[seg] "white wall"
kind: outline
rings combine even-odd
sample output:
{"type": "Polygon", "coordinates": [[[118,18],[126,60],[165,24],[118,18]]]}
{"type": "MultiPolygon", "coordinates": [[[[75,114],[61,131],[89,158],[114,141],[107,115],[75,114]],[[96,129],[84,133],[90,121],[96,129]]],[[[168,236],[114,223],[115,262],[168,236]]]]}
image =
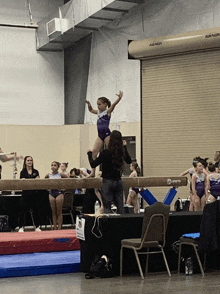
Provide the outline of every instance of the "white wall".
{"type": "MultiPolygon", "coordinates": [[[[113,102],[116,98],[115,94],[122,89],[125,93],[124,97],[116,108],[111,119],[112,123],[123,121],[131,122],[140,121],[140,62],[137,60],[128,60],[128,40],[136,40],[153,37],[176,34],[181,32],[212,28],[220,26],[220,20],[219,16],[220,10],[220,0],[145,0],[144,4],[136,6],[120,18],[109,24],[103,27],[98,31],[93,33],[91,58],[90,59],[90,66],[87,98],[91,103],[95,109],[98,96],[106,96],[113,102]]],[[[96,117],[86,109],[85,118],[85,123],[96,123],[96,117]]]]}
{"type": "MultiPolygon", "coordinates": [[[[73,125],[69,126],[65,125],[55,126],[41,126],[7,125],[0,125],[0,146],[4,152],[17,152],[18,155],[29,156],[33,156],[35,168],[38,169],[41,178],[45,178],[45,175],[51,171],[51,162],[55,160],[61,162],[68,162],[69,164],[68,171],[74,167],[80,168],[80,160],[81,156],[87,157],[87,154],[81,154],[81,148],[79,148],[81,140],[80,125],[73,125]]],[[[2,166],[2,179],[13,179],[13,161],[8,161],[6,162],[0,162],[2,166]]],[[[19,160],[17,163],[18,174],[15,178],[19,179],[21,170],[23,167],[23,160],[19,160]]],[[[87,160],[87,166],[88,164],[88,158],[87,160]]]]}
{"type": "MultiPolygon", "coordinates": [[[[0,124],[53,125],[60,125],[64,124],[64,61],[63,52],[59,53],[49,52],[37,52],[36,48],[35,29],[4,27],[0,27],[0,64],[1,68],[0,75],[0,124]]],[[[25,0],[1,0],[0,19],[0,23],[19,24],[29,24],[28,9],[25,10],[25,0]]],[[[58,9],[58,6],[63,4],[63,0],[50,0],[46,1],[42,0],[31,0],[31,4],[33,19],[35,23],[42,18],[58,9]]]]}
{"type": "MultiPolygon", "coordinates": [[[[25,24],[30,24],[29,21],[29,17],[27,5],[26,0],[1,0],[0,3],[0,15],[1,23],[25,24]]],[[[33,20],[35,24],[42,19],[51,14],[57,11],[59,6],[62,6],[64,2],[63,0],[29,0],[33,17],[33,20]]]]}

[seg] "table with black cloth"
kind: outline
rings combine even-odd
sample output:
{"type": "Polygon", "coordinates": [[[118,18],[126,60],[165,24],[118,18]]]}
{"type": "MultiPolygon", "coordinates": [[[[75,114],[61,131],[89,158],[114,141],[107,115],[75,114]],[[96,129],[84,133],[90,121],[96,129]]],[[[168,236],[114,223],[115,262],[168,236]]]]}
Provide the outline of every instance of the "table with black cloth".
{"type": "Polygon", "coordinates": [[[85,193],[81,192],[80,193],[76,193],[74,196],[74,199],[73,204],[75,207],[79,206],[83,206],[84,201],[85,193]]]}
{"type": "MultiPolygon", "coordinates": [[[[94,259],[95,255],[100,255],[104,254],[113,259],[115,274],[119,276],[120,264],[120,256],[121,240],[128,238],[140,238],[142,230],[143,214],[140,214],[109,215],[99,219],[99,231],[97,227],[97,222],[93,231],[99,237],[101,231],[101,238],[98,238],[91,232],[94,225],[95,218],[87,215],[81,215],[82,218],[85,218],[85,241],[80,240],[81,246],[81,272],[88,272],[91,264],[94,259]]],[[[187,233],[199,232],[202,212],[171,212],[169,218],[166,236],[166,244],[164,249],[170,269],[171,270],[177,270],[178,254],[172,250],[172,244],[176,241],[178,241],[182,234],[187,233]]],[[[131,273],[138,272],[138,267],[133,250],[124,249],[123,268],[123,273],[131,273]]],[[[149,259],[149,271],[165,271],[166,269],[161,253],[155,255],[151,255],[149,259]]],[[[140,256],[141,263],[144,265],[147,256],[140,256]]]]}
{"type": "Polygon", "coordinates": [[[98,199],[95,192],[95,189],[86,189],[83,201],[83,206],[82,213],[86,213],[93,214],[95,211],[95,207],[94,209],[95,204],[98,199]]]}

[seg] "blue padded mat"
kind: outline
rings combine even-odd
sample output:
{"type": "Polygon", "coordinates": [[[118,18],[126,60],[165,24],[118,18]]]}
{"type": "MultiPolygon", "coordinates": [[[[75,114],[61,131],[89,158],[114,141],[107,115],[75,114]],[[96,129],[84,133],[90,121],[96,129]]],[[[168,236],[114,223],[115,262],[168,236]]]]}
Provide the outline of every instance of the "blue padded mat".
{"type": "Polygon", "coordinates": [[[53,274],[63,273],[78,272],[80,271],[80,249],[75,251],[65,251],[55,252],[37,253],[6,255],[0,255],[0,277],[11,277],[40,275],[53,274]]]}
{"type": "Polygon", "coordinates": [[[184,237],[195,239],[199,238],[200,236],[200,232],[196,233],[188,233],[181,235],[184,237]]]}

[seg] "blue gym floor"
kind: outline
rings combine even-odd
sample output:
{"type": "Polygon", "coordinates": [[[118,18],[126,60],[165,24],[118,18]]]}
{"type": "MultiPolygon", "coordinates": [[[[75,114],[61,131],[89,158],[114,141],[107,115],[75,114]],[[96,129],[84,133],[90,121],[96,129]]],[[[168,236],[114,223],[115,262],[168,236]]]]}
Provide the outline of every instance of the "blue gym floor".
{"type": "Polygon", "coordinates": [[[57,252],[35,253],[24,254],[4,255],[0,255],[0,277],[13,277],[30,276],[39,275],[56,274],[65,273],[80,272],[80,249],[75,251],[63,251],[57,252]]]}

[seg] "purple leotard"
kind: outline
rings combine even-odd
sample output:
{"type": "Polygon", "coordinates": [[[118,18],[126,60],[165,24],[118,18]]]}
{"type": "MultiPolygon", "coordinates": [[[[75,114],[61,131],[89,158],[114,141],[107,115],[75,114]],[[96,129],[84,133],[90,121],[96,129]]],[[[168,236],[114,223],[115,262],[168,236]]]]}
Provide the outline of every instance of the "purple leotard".
{"type": "Polygon", "coordinates": [[[204,196],[205,192],[204,182],[205,178],[205,174],[203,173],[200,175],[196,174],[196,184],[195,188],[197,192],[197,195],[200,197],[198,198],[202,198],[204,196]]]}
{"type": "Polygon", "coordinates": [[[220,197],[220,175],[219,173],[217,178],[214,178],[211,173],[210,176],[210,191],[211,195],[217,199],[218,197],[219,195],[220,197]]]}
{"type": "MultiPolygon", "coordinates": [[[[61,194],[62,192],[60,190],[56,189],[51,189],[51,194],[50,192],[51,196],[53,196],[55,198],[61,194]]],[[[49,174],[49,178],[52,179],[57,179],[61,178],[61,177],[60,173],[55,174],[55,176],[52,172],[49,174]]]]}
{"type": "Polygon", "coordinates": [[[104,141],[106,137],[110,136],[111,132],[109,128],[110,118],[109,114],[108,116],[107,110],[103,111],[99,111],[97,115],[98,116],[97,123],[98,135],[100,139],[104,141]]]}

